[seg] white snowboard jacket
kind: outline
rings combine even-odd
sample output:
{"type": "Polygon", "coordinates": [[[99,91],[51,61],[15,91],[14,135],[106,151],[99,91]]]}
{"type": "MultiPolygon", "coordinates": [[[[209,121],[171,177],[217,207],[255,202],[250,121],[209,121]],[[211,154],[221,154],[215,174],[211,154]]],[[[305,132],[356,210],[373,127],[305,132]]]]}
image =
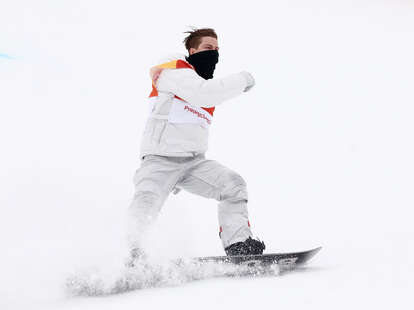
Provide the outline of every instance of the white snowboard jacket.
{"type": "Polygon", "coordinates": [[[178,57],[151,68],[150,73],[153,84],[153,88],[149,98],[150,114],[144,132],[141,145],[141,158],[147,155],[155,155],[181,157],[195,156],[206,152],[208,147],[208,132],[213,116],[215,106],[242,93],[246,89],[248,81],[243,73],[232,74],[223,78],[206,80],[199,76],[194,69],[185,59],[184,55],[178,57]]]}

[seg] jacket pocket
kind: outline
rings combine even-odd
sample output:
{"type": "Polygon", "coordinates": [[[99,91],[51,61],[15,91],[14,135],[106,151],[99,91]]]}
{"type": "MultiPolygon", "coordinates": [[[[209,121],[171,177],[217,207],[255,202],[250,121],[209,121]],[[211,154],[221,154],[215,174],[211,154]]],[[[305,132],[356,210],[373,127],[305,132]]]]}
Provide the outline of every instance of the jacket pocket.
{"type": "Polygon", "coordinates": [[[162,136],[166,128],[167,124],[167,122],[165,121],[157,121],[156,125],[154,126],[153,137],[152,135],[152,140],[158,144],[162,143],[161,142],[162,136]]]}

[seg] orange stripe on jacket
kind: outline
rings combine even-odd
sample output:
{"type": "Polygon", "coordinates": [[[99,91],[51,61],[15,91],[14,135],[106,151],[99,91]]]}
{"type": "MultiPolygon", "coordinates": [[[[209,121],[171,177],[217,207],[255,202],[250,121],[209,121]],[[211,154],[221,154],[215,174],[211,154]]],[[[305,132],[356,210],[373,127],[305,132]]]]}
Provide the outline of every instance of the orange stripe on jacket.
{"type": "MultiPolygon", "coordinates": [[[[184,60],[178,59],[179,60],[175,60],[155,66],[150,69],[150,76],[152,80],[152,90],[149,96],[150,98],[158,96],[158,92],[155,86],[155,82],[156,82],[163,69],[172,69],[189,68],[194,70],[194,67],[190,64],[184,60]]],[[[213,116],[214,110],[215,112],[215,107],[206,108],[202,107],[202,109],[206,111],[211,115],[213,116]]],[[[179,99],[185,102],[183,99],[175,95],[175,98],[179,99]]]]}

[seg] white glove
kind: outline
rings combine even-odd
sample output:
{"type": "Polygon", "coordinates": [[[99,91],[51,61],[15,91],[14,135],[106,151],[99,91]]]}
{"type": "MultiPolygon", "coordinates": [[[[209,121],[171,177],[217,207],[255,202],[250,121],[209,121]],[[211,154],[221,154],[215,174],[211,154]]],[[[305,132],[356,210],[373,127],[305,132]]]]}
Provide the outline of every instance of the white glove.
{"type": "Polygon", "coordinates": [[[255,84],[255,81],[253,77],[250,73],[246,71],[242,71],[241,74],[245,77],[247,84],[246,89],[245,87],[244,92],[246,92],[250,90],[255,84]]]}

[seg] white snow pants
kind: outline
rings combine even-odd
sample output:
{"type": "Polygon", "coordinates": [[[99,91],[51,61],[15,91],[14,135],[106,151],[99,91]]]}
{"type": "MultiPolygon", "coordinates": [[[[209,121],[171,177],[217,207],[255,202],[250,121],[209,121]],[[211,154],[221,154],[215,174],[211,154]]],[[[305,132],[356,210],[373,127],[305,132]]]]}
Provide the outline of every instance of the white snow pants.
{"type": "Polygon", "coordinates": [[[203,154],[193,157],[169,157],[154,155],[146,155],[134,177],[135,194],[128,211],[128,243],[130,248],[141,248],[141,242],[156,218],[162,206],[170,193],[175,189],[183,189],[195,194],[208,198],[215,198],[218,202],[218,217],[220,228],[220,235],[224,248],[234,243],[246,240],[251,234],[250,225],[248,221],[247,201],[248,197],[245,182],[240,175],[213,160],[206,160],[203,154]]]}

